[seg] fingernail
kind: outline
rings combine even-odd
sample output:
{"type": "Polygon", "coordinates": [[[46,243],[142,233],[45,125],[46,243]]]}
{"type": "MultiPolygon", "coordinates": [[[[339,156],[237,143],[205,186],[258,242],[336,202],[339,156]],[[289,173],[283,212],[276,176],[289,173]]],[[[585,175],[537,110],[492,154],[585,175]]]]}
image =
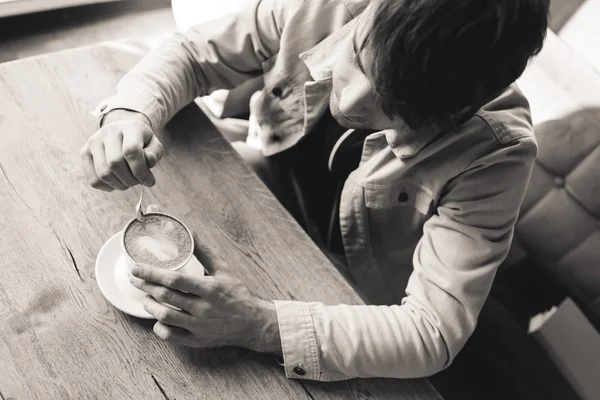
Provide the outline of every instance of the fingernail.
{"type": "Polygon", "coordinates": [[[140,269],[137,265],[136,265],[135,265],[131,267],[131,274],[137,277],[138,275],[139,277],[140,269]]]}

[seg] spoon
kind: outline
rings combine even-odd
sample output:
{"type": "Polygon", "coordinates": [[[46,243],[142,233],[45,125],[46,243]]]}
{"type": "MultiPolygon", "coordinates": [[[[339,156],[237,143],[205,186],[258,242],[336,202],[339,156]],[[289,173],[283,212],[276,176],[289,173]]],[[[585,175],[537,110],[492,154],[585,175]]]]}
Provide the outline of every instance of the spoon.
{"type": "Polygon", "coordinates": [[[144,185],[142,184],[140,184],[140,198],[138,204],[137,202],[136,211],[136,218],[140,221],[142,221],[142,219],[144,216],[144,212],[142,211],[143,193],[144,193],[143,189],[144,185]]]}

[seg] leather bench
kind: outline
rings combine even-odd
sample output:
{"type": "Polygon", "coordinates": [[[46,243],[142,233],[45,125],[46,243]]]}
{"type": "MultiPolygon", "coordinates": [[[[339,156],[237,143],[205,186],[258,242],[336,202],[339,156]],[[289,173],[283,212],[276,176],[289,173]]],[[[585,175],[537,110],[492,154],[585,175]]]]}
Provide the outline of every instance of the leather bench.
{"type": "Polygon", "coordinates": [[[600,75],[578,57],[559,37],[549,31],[544,48],[539,56],[535,58],[518,82],[530,102],[539,152],[530,183],[520,214],[511,251],[502,269],[507,269],[526,257],[536,259],[539,266],[565,288],[596,326],[600,328],[600,75]]]}

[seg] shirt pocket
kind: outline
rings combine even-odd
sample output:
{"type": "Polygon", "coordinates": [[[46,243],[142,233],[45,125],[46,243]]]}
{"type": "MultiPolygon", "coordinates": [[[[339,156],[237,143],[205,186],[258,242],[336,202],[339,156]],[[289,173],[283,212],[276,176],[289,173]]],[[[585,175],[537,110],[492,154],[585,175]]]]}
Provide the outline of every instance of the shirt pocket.
{"type": "Polygon", "coordinates": [[[386,185],[370,185],[365,187],[365,198],[371,246],[375,257],[400,262],[411,262],[414,249],[422,236],[424,223],[433,213],[435,201],[431,191],[422,185],[412,182],[401,181],[386,185]]]}

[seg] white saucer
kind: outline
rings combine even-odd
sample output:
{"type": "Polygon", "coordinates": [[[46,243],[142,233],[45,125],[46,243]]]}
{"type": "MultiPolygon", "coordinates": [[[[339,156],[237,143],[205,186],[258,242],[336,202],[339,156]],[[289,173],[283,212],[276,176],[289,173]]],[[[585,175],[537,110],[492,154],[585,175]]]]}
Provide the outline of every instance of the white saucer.
{"type": "Polygon", "coordinates": [[[122,232],[118,232],[109,239],[102,247],[99,252],[96,260],[95,269],[96,280],[101,292],[108,301],[118,309],[125,313],[139,318],[148,319],[156,319],[143,308],[142,300],[147,294],[131,285],[129,280],[127,263],[122,253],[121,240],[122,232]]]}

